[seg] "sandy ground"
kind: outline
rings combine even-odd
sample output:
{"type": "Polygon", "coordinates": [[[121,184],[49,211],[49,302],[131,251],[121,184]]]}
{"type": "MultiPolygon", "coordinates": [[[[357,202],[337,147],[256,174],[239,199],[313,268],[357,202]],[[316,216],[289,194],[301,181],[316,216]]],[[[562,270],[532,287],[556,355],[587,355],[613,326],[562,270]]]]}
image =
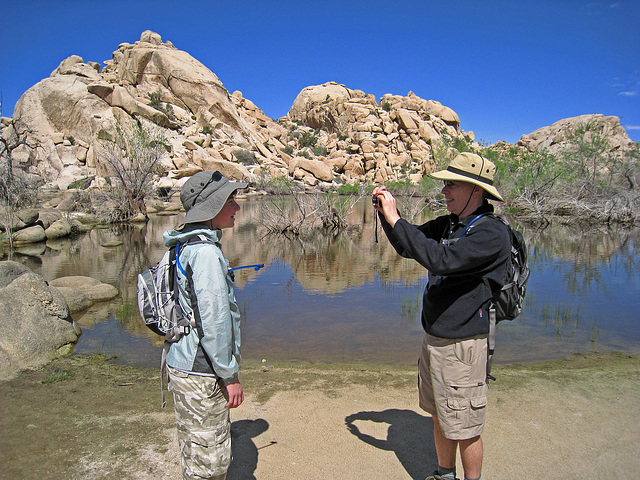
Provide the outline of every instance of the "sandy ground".
{"type": "MultiPolygon", "coordinates": [[[[246,402],[232,413],[234,461],[228,475],[229,480],[336,479],[423,479],[432,473],[436,464],[430,417],[418,408],[414,372],[409,370],[321,369],[257,366],[246,373],[246,402]]],[[[141,479],[181,479],[172,408],[161,410],[156,406],[159,395],[156,379],[147,379],[149,372],[102,365],[98,371],[76,362],[62,363],[0,383],[0,465],[0,478],[141,479]],[[67,380],[42,383],[55,372],[73,372],[67,380]]],[[[640,478],[640,357],[623,355],[592,355],[543,364],[495,368],[498,381],[491,385],[488,417],[484,435],[485,453],[483,480],[523,479],[640,478]]]]}

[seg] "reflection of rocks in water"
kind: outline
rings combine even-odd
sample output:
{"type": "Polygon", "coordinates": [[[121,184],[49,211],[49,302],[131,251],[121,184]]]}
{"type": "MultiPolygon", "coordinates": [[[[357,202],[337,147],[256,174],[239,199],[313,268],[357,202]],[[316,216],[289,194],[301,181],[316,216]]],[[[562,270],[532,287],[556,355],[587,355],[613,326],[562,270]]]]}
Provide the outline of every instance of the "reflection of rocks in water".
{"type": "Polygon", "coordinates": [[[528,244],[535,245],[536,250],[546,251],[550,255],[563,259],[571,260],[583,263],[606,261],[622,247],[634,234],[634,230],[622,227],[615,227],[584,225],[551,225],[541,229],[537,229],[529,227],[516,227],[523,232],[528,244]]]}
{"type": "Polygon", "coordinates": [[[94,325],[99,322],[104,320],[109,317],[113,309],[112,305],[108,303],[100,303],[92,306],[88,309],[80,314],[74,315],[74,319],[81,327],[89,327],[94,325]]]}
{"type": "MultiPolygon", "coordinates": [[[[305,290],[333,294],[371,282],[377,278],[383,282],[397,281],[414,283],[426,281],[426,270],[414,261],[402,258],[393,250],[378,223],[378,243],[375,243],[374,217],[367,198],[358,203],[348,218],[355,228],[334,237],[327,237],[314,232],[292,238],[276,235],[267,235],[263,225],[261,204],[268,201],[265,196],[249,196],[238,199],[241,207],[234,229],[223,231],[222,248],[232,267],[260,263],[282,263],[290,265],[296,280],[305,290]]],[[[54,249],[33,245],[23,248],[36,249],[32,254],[46,259],[43,265],[30,265],[48,280],[67,275],[85,274],[118,287],[123,303],[131,305],[136,316],[136,275],[156,263],[164,253],[163,232],[179,225],[185,216],[183,211],[176,215],[168,217],[151,214],[149,223],[139,225],[122,225],[115,229],[95,229],[83,235],[56,244],[54,249]],[[114,249],[100,247],[109,241],[121,241],[123,245],[114,249]]],[[[577,227],[551,226],[538,232],[529,227],[517,227],[523,232],[533,254],[530,262],[535,263],[535,256],[544,251],[581,264],[606,260],[630,239],[630,231],[601,228],[588,230],[577,227]]],[[[262,273],[246,270],[236,276],[236,285],[241,288],[262,273]]]]}
{"type": "MultiPolygon", "coordinates": [[[[225,231],[222,240],[223,249],[232,266],[250,263],[263,263],[268,264],[279,260],[290,265],[297,279],[305,290],[333,294],[340,293],[351,287],[359,286],[373,281],[377,275],[386,280],[397,279],[412,281],[424,277],[426,272],[424,268],[398,256],[390,246],[380,227],[378,234],[380,243],[375,243],[374,221],[368,198],[359,202],[349,218],[355,227],[334,237],[327,237],[316,231],[298,237],[288,238],[283,235],[267,235],[260,218],[260,202],[267,201],[263,198],[251,198],[241,203],[241,211],[237,218],[235,227],[232,232],[225,231]]],[[[242,282],[242,277],[237,279],[242,282]]]]}
{"type": "Polygon", "coordinates": [[[14,250],[16,253],[27,256],[39,256],[45,253],[46,249],[46,242],[42,241],[43,242],[31,243],[17,246],[14,250]]]}

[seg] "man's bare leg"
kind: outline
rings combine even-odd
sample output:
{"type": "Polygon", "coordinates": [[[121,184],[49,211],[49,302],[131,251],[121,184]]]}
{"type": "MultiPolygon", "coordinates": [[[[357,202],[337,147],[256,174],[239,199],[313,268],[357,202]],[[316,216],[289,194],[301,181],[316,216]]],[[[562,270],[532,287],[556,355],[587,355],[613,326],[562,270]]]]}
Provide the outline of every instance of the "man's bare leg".
{"type": "Polygon", "coordinates": [[[473,438],[459,441],[461,459],[464,471],[464,474],[467,479],[476,479],[480,477],[482,468],[483,458],[483,445],[481,437],[479,436],[473,438]]]}

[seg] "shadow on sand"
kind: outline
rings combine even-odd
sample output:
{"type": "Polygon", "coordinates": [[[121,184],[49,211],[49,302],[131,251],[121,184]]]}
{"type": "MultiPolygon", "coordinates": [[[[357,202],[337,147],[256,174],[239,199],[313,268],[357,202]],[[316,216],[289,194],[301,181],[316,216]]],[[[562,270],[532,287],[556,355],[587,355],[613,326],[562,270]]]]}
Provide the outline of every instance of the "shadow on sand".
{"type": "MultiPolygon", "coordinates": [[[[256,480],[254,473],[257,467],[258,461],[258,449],[252,439],[267,431],[269,424],[265,419],[258,419],[254,420],[240,420],[231,423],[231,437],[233,458],[226,477],[227,480],[256,480]]],[[[276,442],[272,442],[268,446],[276,442]]]]}
{"type": "MultiPolygon", "coordinates": [[[[417,480],[423,480],[432,473],[437,462],[435,447],[433,440],[433,420],[429,417],[423,416],[411,410],[389,409],[380,412],[370,411],[359,412],[346,417],[345,422],[348,430],[362,441],[382,450],[393,451],[400,462],[412,479],[417,480]],[[389,425],[386,439],[380,439],[361,432],[356,422],[368,422],[385,423],[389,425]]],[[[361,423],[361,428],[365,429],[365,424],[361,423]]]]}

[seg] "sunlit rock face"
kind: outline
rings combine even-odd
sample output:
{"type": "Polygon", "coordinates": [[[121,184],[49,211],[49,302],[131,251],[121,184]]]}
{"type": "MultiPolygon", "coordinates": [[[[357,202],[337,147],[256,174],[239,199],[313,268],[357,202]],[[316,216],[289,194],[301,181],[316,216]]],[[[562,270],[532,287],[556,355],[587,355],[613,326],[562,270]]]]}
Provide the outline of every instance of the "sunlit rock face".
{"type": "Polygon", "coordinates": [[[57,289],[48,285],[44,279],[22,264],[11,261],[2,261],[0,265],[0,342],[0,378],[11,378],[23,369],[36,367],[46,363],[57,356],[67,354],[71,352],[81,333],[81,329],[72,320],[65,299],[57,289]]]}

